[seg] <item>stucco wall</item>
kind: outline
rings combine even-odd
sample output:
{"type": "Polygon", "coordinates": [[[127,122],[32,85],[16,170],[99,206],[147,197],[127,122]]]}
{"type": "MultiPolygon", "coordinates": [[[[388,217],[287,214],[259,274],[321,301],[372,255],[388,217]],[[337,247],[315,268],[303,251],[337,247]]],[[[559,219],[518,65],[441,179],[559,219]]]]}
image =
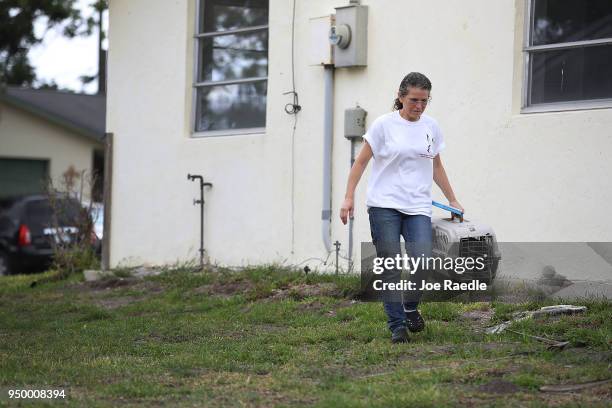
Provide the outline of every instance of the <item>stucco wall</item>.
{"type": "MultiPolygon", "coordinates": [[[[55,186],[61,186],[62,175],[72,165],[76,171],[84,171],[91,174],[94,149],[103,149],[103,145],[43,119],[32,114],[5,104],[0,104],[0,157],[7,158],[32,159],[42,159],[49,160],[49,174],[55,186]]],[[[89,196],[89,190],[84,195],[89,196]]]]}
{"type": "MultiPolygon", "coordinates": [[[[171,263],[196,257],[199,240],[199,210],[191,202],[198,194],[197,184],[186,181],[187,173],[200,173],[215,186],[206,193],[205,246],[213,262],[234,265],[273,262],[297,264],[311,257],[326,258],[320,228],[322,175],[323,68],[309,65],[309,18],[329,14],[349,1],[297,1],[295,40],[295,77],[302,107],[294,140],[295,161],[291,163],[293,117],[283,111],[291,96],[282,93],[291,90],[291,1],[270,0],[270,28],[267,126],[265,134],[191,138],[194,0],[111,0],[110,5],[110,36],[107,126],[115,137],[111,264],[171,263]],[[293,198],[295,229],[292,235],[291,168],[295,169],[295,194],[293,198]]],[[[368,68],[336,70],[335,80],[332,194],[333,205],[332,241],[339,240],[346,252],[349,230],[337,219],[349,168],[350,143],[343,137],[343,110],[358,104],[368,111],[368,123],[390,109],[400,79],[409,71],[425,72],[433,82],[433,101],[427,111],[439,121],[448,143],[442,157],[455,190],[469,217],[491,224],[502,241],[612,241],[612,220],[605,215],[612,191],[604,175],[611,173],[612,165],[604,157],[612,149],[612,109],[522,115],[519,111],[521,83],[522,0],[452,2],[437,0],[424,3],[415,1],[393,2],[363,1],[369,8],[368,68]]],[[[365,204],[365,179],[361,183],[356,196],[355,242],[370,239],[365,204]]],[[[443,198],[436,187],[434,197],[443,198]]]]}

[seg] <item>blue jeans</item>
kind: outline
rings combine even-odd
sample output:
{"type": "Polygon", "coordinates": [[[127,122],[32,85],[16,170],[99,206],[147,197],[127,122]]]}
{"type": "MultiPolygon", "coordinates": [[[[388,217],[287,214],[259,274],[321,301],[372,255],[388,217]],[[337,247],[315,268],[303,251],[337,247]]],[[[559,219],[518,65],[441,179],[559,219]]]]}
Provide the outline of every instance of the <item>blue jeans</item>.
{"type": "MultiPolygon", "coordinates": [[[[374,207],[370,207],[368,211],[373,244],[376,248],[377,257],[394,257],[401,252],[400,235],[404,238],[407,255],[412,257],[431,256],[432,239],[431,218],[424,215],[410,215],[404,214],[394,209],[374,207]]],[[[388,327],[392,332],[400,327],[405,327],[405,310],[416,309],[422,293],[416,290],[411,296],[409,301],[400,302],[384,301],[384,309],[388,318],[388,327]]],[[[417,271],[414,281],[420,286],[420,280],[424,278],[424,271],[417,271]]],[[[400,271],[395,271],[397,274],[398,278],[400,271]]]]}

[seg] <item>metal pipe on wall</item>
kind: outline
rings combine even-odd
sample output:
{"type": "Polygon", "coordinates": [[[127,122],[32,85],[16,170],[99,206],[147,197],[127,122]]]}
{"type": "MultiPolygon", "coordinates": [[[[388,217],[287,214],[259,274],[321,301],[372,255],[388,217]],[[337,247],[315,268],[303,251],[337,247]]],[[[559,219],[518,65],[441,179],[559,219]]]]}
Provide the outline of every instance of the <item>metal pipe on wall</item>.
{"type": "Polygon", "coordinates": [[[201,270],[204,266],[205,251],[204,246],[204,187],[212,187],[212,183],[204,182],[202,175],[196,175],[188,174],[187,179],[191,181],[199,180],[200,194],[200,199],[198,200],[194,199],[192,204],[200,206],[200,246],[199,250],[200,260],[199,264],[201,270]]]}
{"type": "MultiPolygon", "coordinates": [[[[349,232],[348,255],[348,272],[351,273],[353,266],[353,247],[354,243],[353,232],[353,225],[354,221],[353,217],[349,217],[349,232]]],[[[352,138],[350,142],[351,143],[350,154],[350,169],[353,165],[355,160],[355,139],[352,138]]]]}
{"type": "MultiPolygon", "coordinates": [[[[357,143],[361,141],[363,136],[365,133],[365,124],[367,112],[357,104],[356,108],[349,108],[344,111],[344,137],[350,141],[350,164],[349,168],[351,170],[356,159],[356,153],[357,143]]],[[[353,259],[354,247],[354,221],[352,217],[349,220],[348,253],[348,273],[352,271],[354,263],[353,259]]]]}
{"type": "Polygon", "coordinates": [[[328,253],[331,252],[331,174],[332,149],[333,141],[333,96],[334,74],[334,65],[325,65],[324,74],[324,129],[323,152],[323,190],[322,194],[323,198],[322,207],[322,237],[325,248],[328,253]]]}

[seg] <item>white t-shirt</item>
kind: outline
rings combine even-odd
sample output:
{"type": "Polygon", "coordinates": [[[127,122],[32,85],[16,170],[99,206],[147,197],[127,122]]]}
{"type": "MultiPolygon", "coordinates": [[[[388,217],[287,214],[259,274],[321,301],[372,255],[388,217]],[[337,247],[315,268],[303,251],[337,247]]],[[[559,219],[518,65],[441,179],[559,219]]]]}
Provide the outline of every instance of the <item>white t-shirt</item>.
{"type": "Polygon", "coordinates": [[[428,115],[423,114],[417,122],[411,122],[401,117],[398,110],[379,117],[372,123],[364,137],[371,147],[373,154],[373,165],[369,177],[366,203],[368,207],[379,207],[395,209],[403,213],[413,215],[419,214],[431,217],[432,211],[431,189],[433,178],[433,158],[445,148],[444,138],[436,121],[428,115]]]}

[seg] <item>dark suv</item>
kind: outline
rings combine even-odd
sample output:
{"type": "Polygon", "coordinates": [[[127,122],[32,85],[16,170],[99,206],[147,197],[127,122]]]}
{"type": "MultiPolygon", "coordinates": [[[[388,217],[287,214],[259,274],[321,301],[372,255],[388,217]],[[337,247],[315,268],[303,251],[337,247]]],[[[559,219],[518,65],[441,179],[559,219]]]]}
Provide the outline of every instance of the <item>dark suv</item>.
{"type": "Polygon", "coordinates": [[[64,196],[55,198],[52,203],[46,195],[31,195],[8,199],[0,200],[0,275],[4,275],[35,270],[41,270],[49,266],[53,257],[53,244],[62,245],[82,238],[78,226],[87,225],[87,220],[83,221],[83,217],[87,214],[78,201],[64,196]]]}

